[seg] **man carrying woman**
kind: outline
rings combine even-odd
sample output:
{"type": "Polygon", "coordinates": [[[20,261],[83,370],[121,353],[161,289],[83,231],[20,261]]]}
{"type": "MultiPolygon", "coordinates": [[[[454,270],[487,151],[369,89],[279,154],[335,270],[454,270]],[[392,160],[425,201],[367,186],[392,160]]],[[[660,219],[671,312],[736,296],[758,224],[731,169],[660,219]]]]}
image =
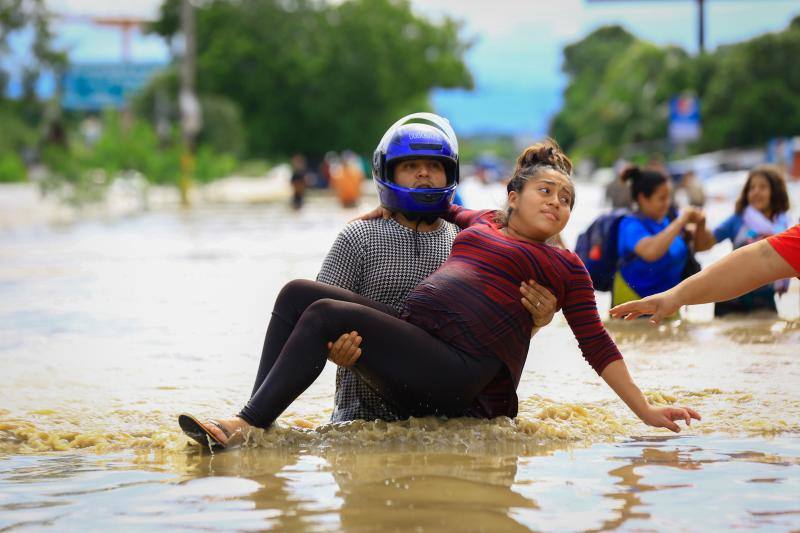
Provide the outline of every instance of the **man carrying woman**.
{"type": "MultiPolygon", "coordinates": [[[[374,163],[373,175],[381,203],[395,212],[390,219],[357,220],[350,223],[340,232],[325,259],[316,281],[346,289],[391,307],[399,314],[408,293],[447,259],[459,227],[440,218],[448,209],[459,180],[459,150],[456,135],[445,118],[429,113],[416,113],[402,118],[387,130],[374,163]],[[425,135],[433,142],[424,145],[418,142],[425,135]]],[[[329,359],[337,364],[336,381],[332,422],[380,419],[390,421],[399,420],[406,416],[384,400],[350,368],[360,354],[361,337],[350,331],[331,343],[329,359]]],[[[533,317],[534,331],[551,322],[555,309],[555,298],[549,290],[530,280],[521,287],[522,302],[533,317]]]]}
{"type": "MultiPolygon", "coordinates": [[[[519,158],[512,178],[508,184],[508,208],[504,211],[471,211],[451,205],[445,217],[462,228],[445,263],[410,292],[399,315],[390,307],[337,287],[303,280],[289,282],[279,294],[267,332],[256,391],[236,418],[204,424],[185,414],[178,419],[186,434],[208,447],[224,447],[236,441],[251,427],[267,428],[320,375],[328,354],[328,342],[346,332],[354,332],[362,338],[361,353],[351,368],[383,399],[408,416],[473,416],[487,418],[517,415],[517,389],[529,347],[533,318],[520,300],[519,287],[531,278],[554,293],[588,363],[645,424],[681,431],[675,420],[700,419],[699,413],[687,408],[650,405],[630,376],[617,348],[600,321],[588,272],[574,253],[547,245],[546,241],[561,231],[569,220],[576,193],[571,181],[572,164],[552,140],[528,147],[519,158]]],[[[414,140],[420,145],[436,144],[431,138],[424,136],[414,140]]],[[[385,148],[383,140],[376,151],[376,164],[385,148]]]]}

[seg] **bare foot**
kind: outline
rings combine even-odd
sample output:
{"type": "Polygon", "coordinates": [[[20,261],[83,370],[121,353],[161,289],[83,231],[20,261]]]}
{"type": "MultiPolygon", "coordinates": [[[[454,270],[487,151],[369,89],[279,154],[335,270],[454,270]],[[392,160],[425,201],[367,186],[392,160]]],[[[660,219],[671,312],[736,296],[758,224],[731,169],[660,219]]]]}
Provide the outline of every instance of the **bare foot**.
{"type": "Polygon", "coordinates": [[[247,432],[252,426],[239,417],[229,419],[214,419],[212,424],[211,420],[202,423],[203,427],[216,437],[220,443],[226,446],[241,443],[244,439],[247,432]]]}

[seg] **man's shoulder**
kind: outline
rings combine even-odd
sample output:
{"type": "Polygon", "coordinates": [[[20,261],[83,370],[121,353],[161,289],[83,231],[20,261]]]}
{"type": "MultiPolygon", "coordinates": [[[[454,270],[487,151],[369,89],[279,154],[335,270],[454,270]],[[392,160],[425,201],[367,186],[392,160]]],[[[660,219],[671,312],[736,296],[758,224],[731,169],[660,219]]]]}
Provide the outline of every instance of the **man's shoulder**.
{"type": "Polygon", "coordinates": [[[390,221],[382,219],[373,219],[369,220],[354,220],[345,225],[339,233],[348,238],[354,242],[363,242],[377,235],[381,235],[391,231],[391,226],[390,221]]]}

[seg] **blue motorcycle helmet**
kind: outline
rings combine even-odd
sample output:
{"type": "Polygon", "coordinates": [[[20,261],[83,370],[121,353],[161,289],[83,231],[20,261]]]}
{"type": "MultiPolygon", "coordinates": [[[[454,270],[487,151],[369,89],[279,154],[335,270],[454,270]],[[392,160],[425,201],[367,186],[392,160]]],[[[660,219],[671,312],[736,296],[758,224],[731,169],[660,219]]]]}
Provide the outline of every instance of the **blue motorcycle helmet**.
{"type": "Polygon", "coordinates": [[[458,142],[454,131],[446,119],[432,113],[414,113],[401,118],[387,130],[374,152],[372,164],[372,172],[381,205],[393,212],[400,212],[410,220],[423,220],[431,222],[446,212],[451,205],[459,180],[459,167],[458,142]],[[402,187],[394,183],[394,168],[400,161],[420,158],[436,159],[443,163],[448,184],[442,188],[414,188],[402,187]]]}

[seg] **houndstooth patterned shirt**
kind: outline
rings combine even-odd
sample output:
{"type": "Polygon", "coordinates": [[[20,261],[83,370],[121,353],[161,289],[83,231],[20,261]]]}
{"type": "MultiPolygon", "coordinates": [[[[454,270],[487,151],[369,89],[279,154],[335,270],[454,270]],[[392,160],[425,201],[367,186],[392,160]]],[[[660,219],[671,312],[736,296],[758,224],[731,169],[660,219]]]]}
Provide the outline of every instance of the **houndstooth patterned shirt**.
{"type": "MultiPolygon", "coordinates": [[[[418,233],[416,247],[414,231],[392,219],[350,222],[339,234],[323,263],[317,281],[341,287],[390,306],[399,311],[408,293],[425,278],[438,268],[449,256],[454,238],[459,230],[457,226],[444,221],[435,231],[418,233]]],[[[406,418],[399,411],[388,404],[349,368],[337,367],[336,385],[332,423],[358,419],[369,420],[381,419],[391,421],[406,418]]]]}

